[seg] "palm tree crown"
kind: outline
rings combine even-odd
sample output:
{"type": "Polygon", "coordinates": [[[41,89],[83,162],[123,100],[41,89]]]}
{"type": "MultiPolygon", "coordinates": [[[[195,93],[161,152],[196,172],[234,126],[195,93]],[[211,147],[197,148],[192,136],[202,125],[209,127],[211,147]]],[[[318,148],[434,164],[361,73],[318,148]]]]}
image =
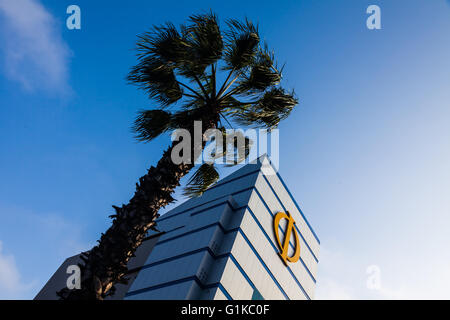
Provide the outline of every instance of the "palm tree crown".
{"type": "MultiPolygon", "coordinates": [[[[190,16],[188,25],[181,25],[179,29],[170,23],[155,27],[150,31],[140,36],[137,44],[138,56],[138,64],[132,68],[127,79],[147,92],[148,96],[160,104],[158,109],[140,111],[133,126],[137,139],[146,142],[150,141],[166,131],[181,128],[188,128],[202,115],[207,114],[211,120],[210,126],[224,130],[222,120],[229,124],[230,120],[247,127],[275,128],[281,120],[285,119],[297,103],[294,92],[286,92],[280,85],[282,70],[278,68],[273,55],[266,44],[262,45],[257,26],[247,19],[243,22],[233,19],[226,21],[227,30],[222,33],[216,15],[210,13],[190,16]],[[225,79],[220,86],[217,82],[218,71],[222,71],[225,79]]],[[[220,177],[212,164],[203,164],[194,174],[185,190],[186,195],[199,195],[204,191],[220,177]]]]}

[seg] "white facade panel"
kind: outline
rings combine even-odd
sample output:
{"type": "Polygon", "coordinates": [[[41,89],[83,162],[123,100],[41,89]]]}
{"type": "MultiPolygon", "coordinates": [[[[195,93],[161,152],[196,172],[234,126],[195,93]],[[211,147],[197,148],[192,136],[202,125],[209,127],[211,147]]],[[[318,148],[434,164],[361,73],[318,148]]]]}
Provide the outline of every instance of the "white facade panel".
{"type": "Polygon", "coordinates": [[[211,298],[214,300],[228,300],[226,296],[225,296],[221,290],[217,289],[214,296],[211,298]]]}
{"type": "Polygon", "coordinates": [[[312,228],[308,224],[296,206],[294,201],[273,169],[274,168],[270,168],[266,170],[270,170],[273,174],[264,174],[265,178],[267,179],[274,190],[276,190],[276,194],[280,199],[287,211],[289,211],[298,225],[298,228],[301,229],[304,236],[309,245],[318,259],[319,254],[319,250],[320,244],[314,235],[312,228]]]}
{"type": "Polygon", "coordinates": [[[239,270],[234,262],[229,258],[226,262],[226,264],[221,277],[220,282],[233,299],[250,299],[253,293],[253,289],[239,270]]]}
{"type": "MultiPolygon", "coordinates": [[[[287,268],[278,255],[278,251],[273,246],[266,237],[263,232],[257,224],[249,212],[245,216],[242,225],[242,229],[245,235],[273,276],[289,298],[293,300],[303,299],[307,299],[307,298],[287,268]]],[[[308,295],[311,296],[314,284],[305,271],[300,278],[297,275],[297,279],[308,295]]],[[[239,250],[238,246],[235,250],[239,250]]],[[[265,273],[269,273],[266,269],[265,273]]]]}
{"type": "MultiPolygon", "coordinates": [[[[261,173],[255,185],[257,190],[261,197],[257,196],[249,202],[257,201],[261,201],[264,205],[257,208],[261,208],[260,221],[266,231],[270,234],[274,244],[277,244],[275,236],[273,232],[273,218],[276,213],[281,212],[285,212],[282,205],[268,185],[261,173]]],[[[314,258],[310,243],[307,244],[303,239],[306,240],[304,227],[300,226],[297,226],[299,231],[298,237],[300,244],[300,258],[299,267],[307,268],[314,278],[317,271],[317,262],[314,258]],[[302,261],[305,265],[303,267],[302,261]]],[[[284,239],[285,226],[283,225],[281,230],[279,230],[279,235],[284,239]]],[[[295,243],[294,238],[292,234],[290,241],[293,250],[295,243]]],[[[297,221],[294,216],[297,225],[297,221]]]]}
{"type": "MultiPolygon", "coordinates": [[[[236,240],[232,250],[233,255],[239,264],[244,270],[249,278],[264,298],[272,300],[284,300],[286,299],[282,292],[276,284],[276,283],[270,276],[255,254],[244,239],[241,234],[237,234],[236,240]]],[[[250,297],[244,296],[242,297],[237,297],[234,299],[250,299],[250,297]]],[[[224,273],[224,279],[228,276],[224,273]]]]}

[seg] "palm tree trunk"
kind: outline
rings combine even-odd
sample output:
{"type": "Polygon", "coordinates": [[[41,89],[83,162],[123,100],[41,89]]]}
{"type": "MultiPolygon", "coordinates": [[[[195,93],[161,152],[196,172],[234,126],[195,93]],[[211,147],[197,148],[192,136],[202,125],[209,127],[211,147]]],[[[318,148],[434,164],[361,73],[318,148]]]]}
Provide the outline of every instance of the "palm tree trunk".
{"type": "MultiPolygon", "coordinates": [[[[112,225],[101,237],[98,245],[91,250],[82,254],[84,265],[80,265],[81,273],[81,289],[75,290],[63,289],[57,293],[63,300],[79,300],[92,299],[103,300],[116,283],[126,283],[127,264],[146,236],[149,229],[155,226],[155,221],[159,216],[158,212],[161,208],[174,201],[171,195],[180,183],[180,179],[187,174],[194,165],[192,160],[190,164],[174,164],[171,158],[172,149],[177,142],[174,142],[165,152],[155,167],[151,166],[146,175],[141,177],[136,185],[136,191],[129,203],[120,207],[114,207],[116,214],[112,216],[113,220],[112,225]]],[[[207,128],[203,128],[203,132],[207,129],[215,126],[214,122],[209,122],[207,128]]]]}

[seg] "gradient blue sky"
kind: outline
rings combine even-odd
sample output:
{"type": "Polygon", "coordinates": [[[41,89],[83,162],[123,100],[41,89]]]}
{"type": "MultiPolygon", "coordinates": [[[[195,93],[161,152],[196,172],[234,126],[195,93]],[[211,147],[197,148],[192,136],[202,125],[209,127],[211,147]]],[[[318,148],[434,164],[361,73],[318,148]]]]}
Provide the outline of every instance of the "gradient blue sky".
{"type": "Polygon", "coordinates": [[[137,35],[154,25],[169,21],[180,24],[191,14],[213,9],[221,19],[246,17],[259,22],[262,35],[276,52],[279,62],[285,63],[285,86],[295,88],[301,104],[280,127],[280,173],[322,241],[316,298],[386,298],[450,298],[450,231],[450,0],[252,1],[129,1],[127,6],[115,1],[0,0],[0,298],[32,298],[65,258],[91,247],[110,223],[111,205],[126,202],[134,192],[134,184],[150,165],[156,163],[170,138],[162,137],[148,145],[135,143],[129,128],[137,110],[152,105],[141,91],[126,84],[124,78],[135,61],[133,49],[137,35]],[[71,4],[80,5],[82,13],[82,29],[73,31],[65,28],[66,8],[71,4]],[[371,4],[380,5],[382,15],[382,30],[369,31],[366,27],[366,8],[371,4]],[[381,290],[371,290],[366,287],[369,265],[379,266],[381,273],[381,290]]]}

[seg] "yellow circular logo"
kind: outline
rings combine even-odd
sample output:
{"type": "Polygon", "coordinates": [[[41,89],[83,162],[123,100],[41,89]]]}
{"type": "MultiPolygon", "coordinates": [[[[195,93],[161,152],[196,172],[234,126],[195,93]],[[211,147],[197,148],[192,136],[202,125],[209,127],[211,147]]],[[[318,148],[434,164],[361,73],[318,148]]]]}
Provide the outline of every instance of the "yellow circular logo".
{"type": "Polygon", "coordinates": [[[295,222],[288,211],[286,213],[282,212],[279,212],[275,215],[273,227],[274,227],[274,231],[278,246],[280,251],[279,254],[281,258],[286,265],[288,261],[294,263],[298,261],[300,256],[300,245],[298,235],[294,226],[295,222]],[[288,220],[287,226],[285,231],[285,235],[283,243],[281,242],[279,233],[280,229],[280,222],[283,218],[288,220]],[[294,253],[292,256],[288,256],[289,244],[292,232],[294,235],[295,240],[294,253]]]}

